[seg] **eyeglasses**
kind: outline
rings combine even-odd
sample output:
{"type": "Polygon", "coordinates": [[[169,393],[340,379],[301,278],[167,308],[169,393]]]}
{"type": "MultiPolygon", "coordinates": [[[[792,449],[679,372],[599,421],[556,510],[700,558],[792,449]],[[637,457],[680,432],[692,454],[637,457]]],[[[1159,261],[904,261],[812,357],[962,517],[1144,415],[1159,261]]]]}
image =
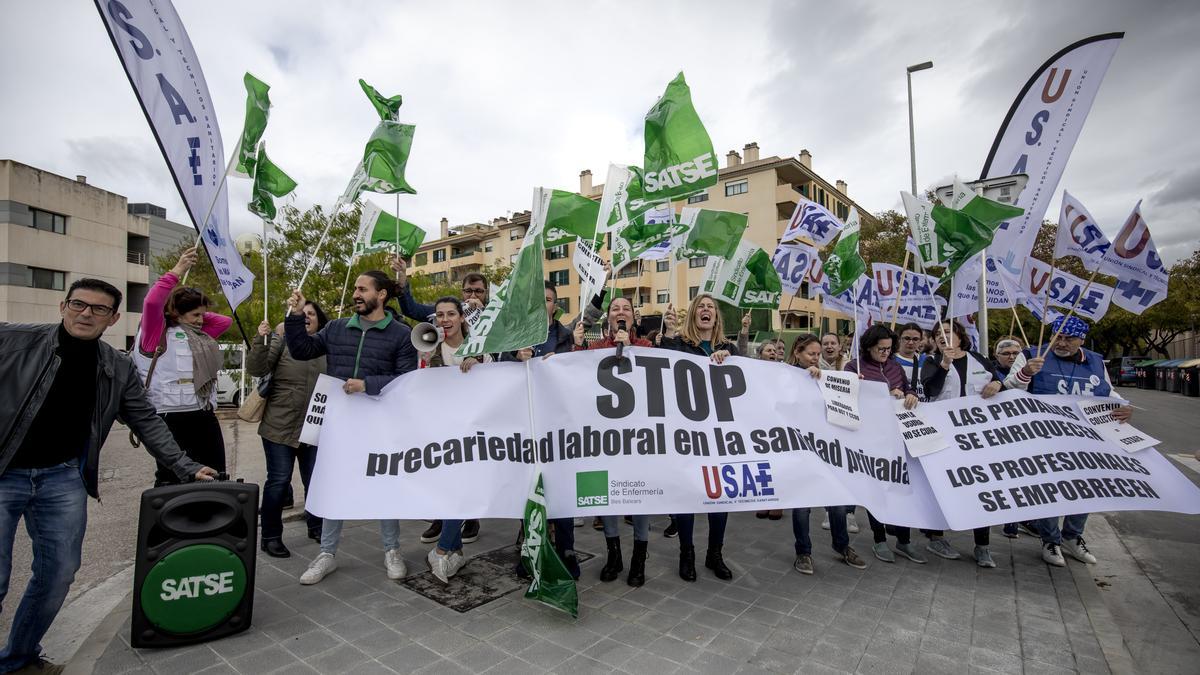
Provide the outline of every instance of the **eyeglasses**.
{"type": "Polygon", "coordinates": [[[904,336],[900,339],[905,342],[919,342],[923,340],[923,337],[904,336]]]}
{"type": "Polygon", "coordinates": [[[1020,354],[1020,351],[1006,351],[1002,352],[998,352],[997,356],[1008,357],[1012,357],[1014,358],[1020,354]]]}
{"type": "Polygon", "coordinates": [[[893,351],[891,346],[875,346],[870,349],[882,353],[893,351]]]}
{"type": "Polygon", "coordinates": [[[66,302],[68,308],[77,313],[81,313],[85,310],[90,308],[92,315],[98,317],[108,317],[115,311],[112,306],[97,304],[90,304],[78,299],[71,299],[66,302]]]}
{"type": "Polygon", "coordinates": [[[476,288],[464,287],[462,290],[463,295],[482,296],[486,294],[486,288],[476,288]]]}

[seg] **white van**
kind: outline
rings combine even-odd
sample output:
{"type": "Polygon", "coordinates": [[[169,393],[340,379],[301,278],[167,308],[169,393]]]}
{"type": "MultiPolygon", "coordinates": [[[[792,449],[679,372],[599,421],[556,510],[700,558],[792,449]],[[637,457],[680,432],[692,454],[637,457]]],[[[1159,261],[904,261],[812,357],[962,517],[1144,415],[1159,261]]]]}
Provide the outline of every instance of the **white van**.
{"type": "Polygon", "coordinates": [[[223,360],[222,369],[218,371],[217,382],[217,405],[231,405],[235,407],[240,406],[246,395],[257,383],[257,378],[250,377],[245,371],[245,364],[246,348],[244,342],[235,344],[220,344],[223,360]]]}

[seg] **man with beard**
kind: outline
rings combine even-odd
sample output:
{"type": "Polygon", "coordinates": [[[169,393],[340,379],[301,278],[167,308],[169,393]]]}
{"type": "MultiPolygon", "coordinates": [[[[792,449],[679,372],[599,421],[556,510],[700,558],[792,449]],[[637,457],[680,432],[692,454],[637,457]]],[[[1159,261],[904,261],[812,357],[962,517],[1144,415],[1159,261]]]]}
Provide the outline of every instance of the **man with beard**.
{"type": "MultiPolygon", "coordinates": [[[[417,369],[418,355],[410,340],[410,329],[385,311],[384,306],[396,292],[394,282],[382,271],[369,271],[356,278],[353,296],[354,317],[329,321],[323,329],[311,336],[306,332],[304,315],[300,311],[306,301],[300,289],[295,289],[289,301],[290,312],[284,322],[288,350],[294,359],[307,360],[327,356],[327,374],[344,380],[343,391],[348,394],[378,395],[385,386],[398,376],[417,369]]],[[[343,524],[341,520],[324,519],[319,554],[300,578],[300,584],[316,584],[337,568],[336,554],[343,524]]],[[[388,579],[397,580],[406,576],[407,569],[399,548],[399,520],[381,520],[380,524],[388,579]]]]}

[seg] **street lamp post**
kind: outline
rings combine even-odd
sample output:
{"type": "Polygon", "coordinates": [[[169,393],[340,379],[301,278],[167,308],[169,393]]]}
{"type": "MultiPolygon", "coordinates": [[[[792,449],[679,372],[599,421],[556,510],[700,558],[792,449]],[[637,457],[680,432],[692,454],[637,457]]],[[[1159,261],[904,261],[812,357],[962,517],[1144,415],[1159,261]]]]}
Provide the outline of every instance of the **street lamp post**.
{"type": "Polygon", "coordinates": [[[908,66],[906,74],[908,99],[908,112],[910,139],[911,191],[914,196],[919,196],[917,193],[917,186],[915,156],[915,138],[913,114],[911,78],[912,73],[923,70],[930,69],[933,65],[932,61],[928,61],[919,64],[908,66]]]}

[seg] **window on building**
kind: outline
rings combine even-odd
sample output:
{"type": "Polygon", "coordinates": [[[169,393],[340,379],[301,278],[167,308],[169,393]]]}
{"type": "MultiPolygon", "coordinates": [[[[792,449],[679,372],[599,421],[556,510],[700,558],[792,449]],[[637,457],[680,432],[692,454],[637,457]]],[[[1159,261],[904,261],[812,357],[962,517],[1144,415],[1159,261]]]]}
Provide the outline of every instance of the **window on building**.
{"type": "Polygon", "coordinates": [[[437,249],[433,251],[432,261],[435,263],[442,262],[446,261],[446,249],[437,249]]]}
{"type": "Polygon", "coordinates": [[[666,289],[659,289],[656,293],[656,302],[659,304],[667,304],[669,301],[669,291],[666,289]]]}
{"type": "Polygon", "coordinates": [[[60,271],[31,267],[31,287],[35,288],[61,291],[65,290],[65,273],[60,271]]]}
{"type": "Polygon", "coordinates": [[[512,228],[510,231],[510,241],[520,239],[524,236],[525,232],[525,228],[512,228]]]}
{"type": "Polygon", "coordinates": [[[425,266],[428,262],[428,252],[420,252],[415,254],[414,259],[414,266],[425,266]]]}
{"type": "Polygon", "coordinates": [[[836,206],[836,211],[838,218],[844,221],[848,218],[849,212],[849,207],[844,204],[839,202],[836,206]]]}
{"type": "Polygon", "coordinates": [[[807,199],[808,193],[808,188],[807,184],[800,184],[797,188],[801,195],[805,196],[807,199]]]}
{"type": "Polygon", "coordinates": [[[743,194],[748,192],[748,180],[740,180],[742,181],[727,182],[725,185],[725,195],[728,197],[743,194]]]}
{"type": "Polygon", "coordinates": [[[561,270],[557,271],[550,271],[548,277],[550,282],[557,287],[567,286],[569,283],[569,270],[561,270]]]}
{"type": "Polygon", "coordinates": [[[60,234],[65,234],[65,228],[66,218],[67,217],[38,209],[31,208],[32,222],[32,228],[60,234]]]}
{"type": "Polygon", "coordinates": [[[699,286],[691,286],[688,290],[689,301],[694,299],[699,293],[699,286]]]}
{"type": "Polygon", "coordinates": [[[436,284],[443,284],[447,283],[447,272],[443,271],[441,272],[437,272],[430,275],[431,283],[436,284]]]}
{"type": "Polygon", "coordinates": [[[483,252],[492,252],[494,248],[493,242],[489,241],[483,243],[483,252]]]}
{"type": "Polygon", "coordinates": [[[706,201],[709,199],[707,192],[697,194],[687,197],[687,203],[690,204],[698,203],[706,201]]]}
{"type": "Polygon", "coordinates": [[[818,188],[817,191],[818,198],[817,199],[818,203],[822,205],[822,206],[826,206],[826,196],[825,192],[823,188],[818,188]]]}
{"type": "Polygon", "coordinates": [[[648,293],[639,293],[638,298],[638,305],[643,306],[649,304],[650,297],[648,293]]]}
{"type": "Polygon", "coordinates": [[[656,261],[656,272],[669,272],[670,263],[669,259],[656,261]]]}
{"type": "Polygon", "coordinates": [[[556,300],[556,306],[562,311],[564,315],[569,315],[571,310],[570,307],[570,297],[563,297],[556,300]]]}
{"type": "Polygon", "coordinates": [[[689,258],[689,268],[702,268],[706,266],[708,258],[707,256],[701,256],[699,257],[689,258]]]}
{"type": "Polygon", "coordinates": [[[545,256],[547,260],[553,260],[562,259],[567,257],[567,244],[563,244],[561,245],[552,247],[546,249],[545,256]]]}
{"type": "Polygon", "coordinates": [[[621,269],[617,276],[620,278],[630,278],[639,276],[639,265],[630,263],[621,269]]]}

